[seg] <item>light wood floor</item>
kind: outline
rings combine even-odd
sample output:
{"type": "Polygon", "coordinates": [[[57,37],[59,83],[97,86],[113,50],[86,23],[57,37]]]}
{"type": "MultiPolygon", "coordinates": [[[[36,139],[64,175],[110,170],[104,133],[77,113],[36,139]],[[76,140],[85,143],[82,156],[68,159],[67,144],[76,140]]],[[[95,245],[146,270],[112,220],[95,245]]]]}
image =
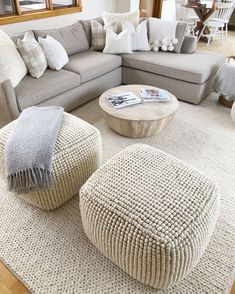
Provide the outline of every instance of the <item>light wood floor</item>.
{"type": "Polygon", "coordinates": [[[220,37],[217,38],[209,45],[208,46],[206,42],[199,41],[198,45],[198,49],[200,50],[216,52],[224,54],[227,56],[235,55],[235,31],[229,31],[227,40],[224,40],[223,45],[221,42],[220,37]]]}
{"type": "MultiPolygon", "coordinates": [[[[0,294],[30,294],[30,291],[16,278],[2,262],[0,262],[0,294]]],[[[233,287],[231,290],[230,294],[235,294],[235,280],[233,286],[233,287]]]]}
{"type": "Polygon", "coordinates": [[[3,294],[28,294],[31,292],[14,276],[2,262],[0,262],[0,293],[3,294]]]}

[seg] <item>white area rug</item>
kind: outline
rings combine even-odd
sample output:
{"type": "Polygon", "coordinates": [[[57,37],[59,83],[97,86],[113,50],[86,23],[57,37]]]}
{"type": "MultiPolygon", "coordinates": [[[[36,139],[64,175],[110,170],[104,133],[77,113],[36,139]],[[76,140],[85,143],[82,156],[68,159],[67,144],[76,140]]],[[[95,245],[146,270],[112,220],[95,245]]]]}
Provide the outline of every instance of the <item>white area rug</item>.
{"type": "Polygon", "coordinates": [[[32,207],[16,197],[8,195],[1,180],[0,201],[0,257],[33,293],[48,294],[85,293],[111,293],[132,294],[145,293],[190,294],[220,294],[227,293],[233,279],[235,260],[235,143],[235,126],[230,119],[229,110],[219,105],[212,99],[208,99],[199,106],[195,106],[185,103],[180,103],[180,108],[171,124],[159,134],[151,138],[140,140],[135,140],[122,137],[111,131],[100,117],[96,100],[75,111],[75,114],[93,123],[102,132],[104,151],[104,161],[128,145],[138,142],[143,142],[170,153],[200,169],[215,180],[221,186],[221,213],[214,233],[207,249],[196,268],[181,282],[172,289],[165,291],[159,291],[148,288],[135,281],[105,258],[93,247],[85,236],[80,223],[78,196],[74,197],[70,202],[53,212],[44,212],[32,207]]]}

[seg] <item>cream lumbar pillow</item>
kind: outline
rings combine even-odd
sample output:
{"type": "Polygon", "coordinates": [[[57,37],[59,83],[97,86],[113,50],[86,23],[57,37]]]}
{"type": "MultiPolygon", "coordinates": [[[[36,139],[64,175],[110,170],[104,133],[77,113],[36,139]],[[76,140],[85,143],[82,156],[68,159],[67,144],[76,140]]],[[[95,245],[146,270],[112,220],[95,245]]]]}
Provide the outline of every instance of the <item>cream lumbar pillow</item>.
{"type": "Polygon", "coordinates": [[[131,36],[128,30],[126,30],[118,34],[113,31],[114,30],[108,29],[106,31],[106,45],[103,51],[103,53],[113,54],[132,53],[131,46],[131,36]]]}
{"type": "Polygon", "coordinates": [[[91,20],[92,41],[92,50],[103,51],[106,41],[106,31],[109,27],[111,29],[115,32],[117,32],[117,23],[118,22],[114,21],[104,26],[102,26],[102,24],[94,20],[91,20]]]}
{"type": "Polygon", "coordinates": [[[117,21],[118,25],[118,32],[121,32],[122,28],[122,22],[126,21],[132,24],[135,28],[138,26],[139,22],[139,18],[140,14],[139,11],[135,11],[137,12],[121,13],[112,13],[104,12],[102,16],[103,18],[104,24],[106,25],[109,23],[113,21],[117,21]]]}
{"type": "Polygon", "coordinates": [[[123,22],[122,26],[123,30],[128,30],[131,36],[131,44],[132,50],[137,51],[150,51],[150,47],[148,39],[147,28],[147,20],[145,20],[138,25],[136,29],[135,28],[133,25],[128,22],[127,21],[123,22]]]}
{"type": "Polygon", "coordinates": [[[40,78],[44,73],[47,67],[47,61],[44,53],[40,45],[36,40],[32,32],[26,32],[24,37],[23,40],[18,39],[17,43],[17,47],[26,65],[30,75],[35,78],[40,78]]]}
{"type": "Polygon", "coordinates": [[[66,51],[62,45],[56,40],[48,35],[44,38],[39,37],[38,39],[39,43],[42,47],[46,57],[48,64],[49,68],[53,69],[54,70],[58,70],[62,69],[64,65],[68,63],[69,59],[68,60],[68,55],[66,51]]]}
{"type": "Polygon", "coordinates": [[[0,84],[4,81],[9,79],[11,82],[13,87],[16,87],[25,76],[27,73],[27,69],[25,64],[18,51],[17,50],[16,46],[13,41],[9,38],[9,36],[1,30],[0,31],[0,84]]]}

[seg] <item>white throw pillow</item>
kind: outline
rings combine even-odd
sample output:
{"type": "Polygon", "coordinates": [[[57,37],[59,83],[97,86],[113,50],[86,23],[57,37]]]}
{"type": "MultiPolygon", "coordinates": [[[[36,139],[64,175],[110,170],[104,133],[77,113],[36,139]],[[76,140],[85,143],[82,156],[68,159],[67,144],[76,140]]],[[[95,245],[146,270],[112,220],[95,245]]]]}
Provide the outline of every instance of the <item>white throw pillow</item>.
{"type": "Polygon", "coordinates": [[[110,22],[117,21],[118,25],[118,32],[121,32],[122,30],[122,22],[126,21],[132,24],[135,28],[138,26],[139,22],[139,18],[140,14],[139,11],[135,11],[137,12],[121,13],[112,13],[104,12],[102,16],[105,25],[109,24],[110,22]]]}
{"type": "Polygon", "coordinates": [[[29,72],[29,73],[32,77],[39,78],[43,75],[47,67],[47,61],[44,53],[43,50],[40,45],[36,40],[32,32],[26,32],[24,37],[23,40],[18,39],[17,43],[17,47],[26,65],[29,72]]]}
{"type": "Polygon", "coordinates": [[[115,32],[117,32],[117,23],[116,21],[112,22],[111,23],[104,26],[100,23],[94,20],[91,20],[92,41],[92,50],[103,51],[104,48],[106,43],[106,29],[109,28],[113,30],[115,32]]]}
{"type": "Polygon", "coordinates": [[[39,37],[38,39],[39,43],[42,47],[46,57],[48,64],[49,67],[54,70],[58,70],[62,69],[64,65],[68,63],[69,59],[68,60],[68,55],[63,46],[56,40],[48,35],[44,38],[39,37]]]}
{"type": "Polygon", "coordinates": [[[106,45],[103,51],[104,53],[113,54],[132,53],[131,46],[131,38],[130,34],[128,30],[126,30],[118,34],[113,31],[114,30],[108,29],[106,31],[106,45]]]}
{"type": "Polygon", "coordinates": [[[131,36],[131,44],[132,50],[137,51],[150,51],[150,47],[148,39],[147,28],[147,20],[145,20],[138,25],[136,29],[135,28],[133,25],[126,21],[122,23],[123,30],[128,30],[131,36]]]}
{"type": "Polygon", "coordinates": [[[13,87],[16,87],[25,76],[27,73],[27,69],[25,64],[18,51],[17,50],[16,46],[12,40],[1,30],[0,31],[0,84],[4,81],[9,79],[11,82],[13,87]]]}
{"type": "Polygon", "coordinates": [[[176,29],[178,22],[176,21],[171,21],[154,18],[150,17],[149,19],[150,37],[150,43],[154,51],[158,51],[160,49],[164,51],[173,51],[174,49],[174,45],[178,43],[178,41],[176,38],[176,29]]]}

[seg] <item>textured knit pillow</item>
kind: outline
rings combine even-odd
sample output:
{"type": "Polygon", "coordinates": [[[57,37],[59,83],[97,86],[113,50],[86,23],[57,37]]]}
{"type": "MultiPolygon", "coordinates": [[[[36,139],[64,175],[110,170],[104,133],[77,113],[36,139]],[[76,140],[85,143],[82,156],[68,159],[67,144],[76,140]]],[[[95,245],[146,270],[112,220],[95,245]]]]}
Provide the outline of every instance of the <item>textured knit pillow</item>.
{"type": "Polygon", "coordinates": [[[126,30],[118,34],[117,34],[113,31],[111,29],[107,29],[106,34],[106,45],[103,51],[104,53],[113,54],[132,53],[131,46],[131,36],[128,30],[126,30]]]}
{"type": "Polygon", "coordinates": [[[103,16],[104,24],[106,25],[113,21],[117,21],[118,23],[118,32],[121,32],[122,30],[122,23],[123,21],[127,21],[133,25],[136,28],[139,23],[139,15],[140,15],[139,11],[135,11],[137,12],[119,13],[112,13],[104,12],[102,16],[103,16]]]}
{"type": "Polygon", "coordinates": [[[58,41],[51,37],[47,35],[47,37],[45,39],[40,37],[38,38],[39,42],[42,47],[46,57],[49,67],[54,70],[60,70],[64,65],[68,63],[69,59],[68,60],[68,55],[65,50],[64,48],[58,41]]]}
{"type": "Polygon", "coordinates": [[[150,49],[147,32],[147,20],[145,20],[139,24],[135,30],[135,27],[133,25],[128,22],[127,21],[123,22],[122,26],[123,30],[128,30],[131,36],[131,46],[132,50],[137,51],[149,51],[150,49]]]}
{"type": "Polygon", "coordinates": [[[92,50],[103,51],[106,41],[106,29],[109,28],[115,32],[117,32],[117,22],[115,21],[111,22],[111,23],[104,26],[102,26],[102,24],[94,20],[91,20],[92,39],[92,50]]]}
{"type": "Polygon", "coordinates": [[[32,32],[26,32],[24,37],[23,40],[18,39],[17,43],[17,47],[25,63],[30,75],[35,78],[40,78],[43,74],[45,71],[47,67],[47,61],[44,53],[41,47],[37,41],[36,40],[32,32]]]}

